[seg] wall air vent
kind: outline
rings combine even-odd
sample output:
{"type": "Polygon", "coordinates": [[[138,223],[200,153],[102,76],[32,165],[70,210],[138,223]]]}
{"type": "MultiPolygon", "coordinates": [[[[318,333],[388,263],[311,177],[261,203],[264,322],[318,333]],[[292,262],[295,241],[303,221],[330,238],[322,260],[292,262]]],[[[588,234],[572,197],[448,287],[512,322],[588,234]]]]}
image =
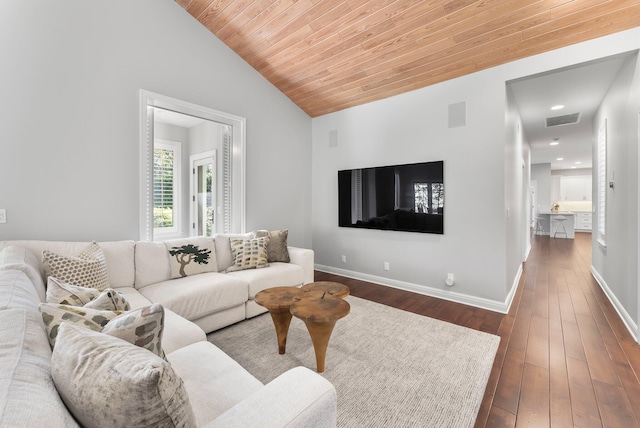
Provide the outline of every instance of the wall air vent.
{"type": "Polygon", "coordinates": [[[554,117],[546,118],[546,127],[552,127],[579,123],[581,117],[581,113],[574,113],[572,114],[558,116],[554,117]]]}

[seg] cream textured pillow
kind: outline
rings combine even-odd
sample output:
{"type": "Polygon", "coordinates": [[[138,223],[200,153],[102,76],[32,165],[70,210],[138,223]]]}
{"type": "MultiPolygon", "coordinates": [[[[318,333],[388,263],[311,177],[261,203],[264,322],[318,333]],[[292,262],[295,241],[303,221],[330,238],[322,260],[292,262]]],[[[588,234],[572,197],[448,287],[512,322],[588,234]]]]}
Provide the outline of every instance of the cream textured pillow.
{"type": "Polygon", "coordinates": [[[290,257],[288,251],[288,245],[287,243],[288,233],[287,229],[273,231],[259,230],[254,232],[255,237],[269,237],[269,242],[267,246],[268,260],[269,263],[274,262],[279,262],[290,263],[290,257]]]}
{"type": "Polygon", "coordinates": [[[41,314],[48,334],[48,338],[51,346],[54,347],[60,326],[65,323],[73,323],[92,330],[100,332],[107,323],[122,313],[119,311],[105,311],[82,307],[55,304],[45,303],[41,303],[40,308],[41,314]]]}
{"type": "Polygon", "coordinates": [[[100,247],[97,243],[93,242],[85,249],[75,256],[67,256],[59,254],[46,250],[43,251],[43,256],[47,271],[47,276],[52,276],[67,283],[103,290],[109,287],[108,276],[105,257],[100,247]]]}
{"type": "Polygon", "coordinates": [[[47,282],[46,299],[47,303],[60,304],[72,306],[81,306],[94,309],[107,310],[115,310],[128,311],[130,306],[123,294],[113,289],[108,288],[103,291],[93,288],[82,287],[71,284],[68,284],[53,277],[49,277],[47,282]]]}
{"type": "Polygon", "coordinates": [[[102,330],[103,333],[125,340],[130,343],[150,351],[159,356],[164,358],[164,353],[162,347],[162,340],[164,317],[164,310],[162,305],[158,304],[154,304],[150,306],[141,308],[122,314],[111,320],[106,324],[102,330]]]}
{"type": "Polygon", "coordinates": [[[208,272],[217,272],[218,268],[216,258],[215,245],[213,239],[202,237],[196,237],[192,238],[166,241],[164,243],[168,251],[171,269],[171,279],[208,272]]]}
{"type": "Polygon", "coordinates": [[[267,247],[269,240],[268,236],[260,238],[245,240],[236,240],[232,239],[230,242],[232,252],[233,264],[225,272],[231,272],[249,269],[263,268],[268,266],[267,247]]]}
{"type": "Polygon", "coordinates": [[[61,326],[57,346],[53,349],[51,373],[57,390],[70,411],[81,425],[89,427],[196,427],[195,419],[184,384],[167,361],[143,349],[117,338],[66,323],[61,326]]]}

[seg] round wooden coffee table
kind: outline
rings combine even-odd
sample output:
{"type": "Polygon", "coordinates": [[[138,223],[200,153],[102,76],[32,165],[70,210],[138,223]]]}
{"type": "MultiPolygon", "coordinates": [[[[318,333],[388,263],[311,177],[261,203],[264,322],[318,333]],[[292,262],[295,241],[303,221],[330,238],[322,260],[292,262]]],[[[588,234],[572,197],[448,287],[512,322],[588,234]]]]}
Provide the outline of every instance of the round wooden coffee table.
{"type": "Polygon", "coordinates": [[[263,290],[257,293],[255,297],[255,302],[268,310],[272,318],[276,331],[278,344],[279,354],[285,354],[286,346],[286,342],[288,331],[292,317],[290,307],[293,302],[300,299],[303,293],[301,289],[296,287],[274,287],[263,290]]]}
{"type": "Polygon", "coordinates": [[[290,311],[295,317],[299,318],[304,322],[311,337],[315,352],[317,368],[317,372],[321,373],[324,372],[327,347],[332,332],[337,321],[347,315],[350,311],[350,304],[340,298],[331,296],[327,293],[319,297],[306,297],[292,303],[290,307],[290,311]]]}
{"type": "Polygon", "coordinates": [[[320,282],[315,282],[304,285],[300,288],[303,292],[308,293],[320,294],[319,298],[323,295],[330,297],[343,298],[349,295],[350,291],[348,287],[340,283],[335,282],[323,281],[318,281],[320,282]]]}

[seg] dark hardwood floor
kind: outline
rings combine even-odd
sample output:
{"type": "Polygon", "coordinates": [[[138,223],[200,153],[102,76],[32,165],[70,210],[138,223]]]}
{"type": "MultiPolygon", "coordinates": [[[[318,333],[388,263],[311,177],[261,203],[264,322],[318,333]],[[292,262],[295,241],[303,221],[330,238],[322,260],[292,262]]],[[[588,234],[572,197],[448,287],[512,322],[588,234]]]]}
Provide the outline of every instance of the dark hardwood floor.
{"type": "Polygon", "coordinates": [[[532,236],[532,247],[510,311],[505,315],[388,287],[316,271],[315,281],[331,280],[344,283],[350,287],[352,295],[408,311],[498,335],[501,340],[475,427],[516,427],[525,426],[548,427],[640,427],[640,347],[626,329],[619,316],[590,273],[591,257],[591,234],[578,232],[575,240],[556,239],[540,236],[532,236]]]}

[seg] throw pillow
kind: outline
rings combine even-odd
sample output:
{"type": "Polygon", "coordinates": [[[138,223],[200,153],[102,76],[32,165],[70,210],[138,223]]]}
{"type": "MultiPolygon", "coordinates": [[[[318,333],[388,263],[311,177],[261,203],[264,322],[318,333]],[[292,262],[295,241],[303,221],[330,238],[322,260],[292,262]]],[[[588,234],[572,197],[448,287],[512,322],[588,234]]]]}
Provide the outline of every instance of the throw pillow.
{"type": "Polygon", "coordinates": [[[96,298],[83,306],[84,308],[88,308],[111,311],[130,311],[130,305],[123,294],[111,288],[107,288],[96,298]]]}
{"type": "Polygon", "coordinates": [[[41,314],[47,331],[47,335],[51,346],[54,347],[59,330],[61,325],[65,323],[74,323],[92,330],[100,332],[109,321],[122,313],[119,311],[105,311],[81,307],[46,303],[41,303],[40,308],[41,314]]]}
{"type": "Polygon", "coordinates": [[[67,256],[59,254],[46,250],[43,251],[43,256],[48,276],[53,276],[65,282],[81,286],[94,288],[102,290],[109,287],[108,276],[105,257],[100,247],[96,242],[92,242],[88,247],[75,256],[67,256]]]}
{"type": "Polygon", "coordinates": [[[57,390],[70,411],[82,426],[101,427],[149,426],[176,427],[196,427],[196,422],[184,384],[167,361],[121,339],[65,323],[61,326],[58,340],[60,345],[54,348],[51,363],[51,374],[57,390]]]}
{"type": "Polygon", "coordinates": [[[81,287],[61,281],[54,277],[49,277],[47,282],[46,303],[60,304],[72,306],[82,306],[95,309],[106,310],[115,310],[128,311],[130,306],[123,294],[113,289],[109,288],[103,291],[93,288],[81,287]]]}
{"type": "Polygon", "coordinates": [[[234,240],[232,239],[230,243],[232,252],[233,264],[225,272],[231,272],[249,269],[263,268],[268,266],[267,247],[269,239],[268,237],[245,240],[234,240]]]}
{"type": "Polygon", "coordinates": [[[233,264],[233,257],[230,244],[230,239],[251,239],[255,237],[252,232],[244,234],[217,234],[213,237],[216,249],[216,258],[219,272],[223,272],[233,264]]]}
{"type": "Polygon", "coordinates": [[[166,241],[164,243],[168,252],[170,262],[172,279],[207,272],[217,272],[218,268],[216,260],[215,246],[212,238],[197,237],[192,238],[166,241]]]}
{"type": "Polygon", "coordinates": [[[269,237],[269,242],[267,246],[268,260],[269,263],[274,262],[279,262],[290,263],[290,257],[288,251],[288,245],[287,243],[288,233],[287,229],[273,231],[262,230],[254,231],[255,237],[269,237]]]}
{"type": "Polygon", "coordinates": [[[101,291],[95,288],[82,287],[67,283],[52,276],[49,276],[47,280],[46,301],[48,303],[61,304],[73,306],[83,306],[100,295],[101,291]]]}
{"type": "Polygon", "coordinates": [[[164,358],[164,353],[162,349],[162,339],[164,319],[164,309],[162,305],[158,304],[152,305],[124,313],[114,318],[107,323],[102,330],[103,333],[125,340],[130,343],[146,349],[163,358],[164,358]]]}

